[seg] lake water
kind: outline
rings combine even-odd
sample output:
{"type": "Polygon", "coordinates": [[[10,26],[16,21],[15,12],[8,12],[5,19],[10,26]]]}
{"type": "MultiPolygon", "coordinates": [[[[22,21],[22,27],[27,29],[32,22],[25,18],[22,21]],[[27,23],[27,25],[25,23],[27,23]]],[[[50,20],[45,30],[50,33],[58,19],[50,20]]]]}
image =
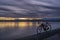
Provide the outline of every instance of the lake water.
{"type": "MultiPolygon", "coordinates": [[[[13,38],[24,37],[35,34],[37,33],[36,28],[37,30],[38,24],[37,22],[0,22],[0,36],[2,40],[3,38],[6,39],[12,38],[13,40],[13,38]]],[[[52,26],[52,30],[59,28],[60,28],[60,22],[50,22],[51,26],[52,26]]]]}

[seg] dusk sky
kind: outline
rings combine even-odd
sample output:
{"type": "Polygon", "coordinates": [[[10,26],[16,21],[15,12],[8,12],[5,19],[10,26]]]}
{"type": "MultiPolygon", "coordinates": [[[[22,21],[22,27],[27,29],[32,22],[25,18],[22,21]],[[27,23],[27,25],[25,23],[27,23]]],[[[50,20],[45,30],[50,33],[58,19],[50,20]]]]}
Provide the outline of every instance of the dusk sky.
{"type": "Polygon", "coordinates": [[[33,18],[38,17],[60,17],[60,0],[0,0],[0,17],[35,17],[33,18]]]}
{"type": "MultiPolygon", "coordinates": [[[[43,19],[43,18],[46,18],[46,21],[48,17],[50,21],[50,17],[52,20],[53,18],[60,18],[60,0],[0,0],[0,20],[3,20],[3,22],[0,21],[0,40],[2,39],[3,40],[3,39],[6,40],[7,39],[7,40],[10,40],[10,39],[22,38],[22,37],[30,36],[31,35],[37,34],[37,30],[36,29],[41,25],[37,23],[39,23],[34,21],[33,22],[18,22],[17,20],[16,22],[4,22],[4,20],[7,20],[8,19],[8,20],[15,20],[16,18],[20,18],[21,19],[21,18],[25,20],[25,18],[29,18],[29,20],[31,20],[30,18],[34,19],[34,18],[39,18],[40,19],[40,18],[43,19]],[[13,18],[10,18],[10,17],[13,17],[13,18]],[[24,18],[24,17],[26,17],[24,18]]],[[[51,25],[51,30],[57,29],[60,28],[60,19],[59,22],[50,22],[51,25]]],[[[60,36],[58,36],[60,38],[60,36]]],[[[41,22],[42,23],[42,22],[41,22]]],[[[45,28],[45,27],[44,27],[45,28]]],[[[40,28],[39,28],[40,29],[40,28]]],[[[50,31],[50,30],[49,30],[50,31]]],[[[44,32],[44,31],[43,31],[44,32]]],[[[52,31],[53,32],[53,31],[52,31]]],[[[50,33],[50,32],[49,32],[50,33]]],[[[60,35],[60,34],[59,34],[60,35]]]]}

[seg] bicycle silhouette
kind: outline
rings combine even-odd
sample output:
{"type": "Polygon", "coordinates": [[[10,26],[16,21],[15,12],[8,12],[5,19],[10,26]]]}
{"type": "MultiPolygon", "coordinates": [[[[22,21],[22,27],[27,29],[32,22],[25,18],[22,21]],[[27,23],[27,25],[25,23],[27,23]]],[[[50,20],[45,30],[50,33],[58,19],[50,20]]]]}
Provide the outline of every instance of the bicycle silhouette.
{"type": "Polygon", "coordinates": [[[44,31],[50,31],[51,29],[51,24],[50,24],[47,22],[44,23],[46,24],[42,23],[37,27],[37,33],[40,32],[41,34],[43,28],[44,31]]]}

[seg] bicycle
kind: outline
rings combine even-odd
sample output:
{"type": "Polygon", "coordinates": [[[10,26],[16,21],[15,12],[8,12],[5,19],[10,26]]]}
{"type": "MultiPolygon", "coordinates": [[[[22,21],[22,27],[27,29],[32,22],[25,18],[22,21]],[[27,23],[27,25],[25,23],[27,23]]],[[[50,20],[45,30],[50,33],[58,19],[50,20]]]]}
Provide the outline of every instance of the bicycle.
{"type": "Polygon", "coordinates": [[[40,32],[41,34],[42,30],[42,29],[47,32],[47,31],[51,31],[51,25],[48,23],[44,24],[43,22],[41,25],[40,24],[38,28],[37,26],[37,33],[40,32]]]}

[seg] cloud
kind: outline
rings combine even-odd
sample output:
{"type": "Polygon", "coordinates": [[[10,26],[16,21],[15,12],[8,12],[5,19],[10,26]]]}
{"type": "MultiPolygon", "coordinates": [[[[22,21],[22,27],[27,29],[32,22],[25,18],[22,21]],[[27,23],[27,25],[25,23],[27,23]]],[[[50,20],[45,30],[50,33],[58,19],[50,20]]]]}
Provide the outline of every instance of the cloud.
{"type": "Polygon", "coordinates": [[[54,17],[52,16],[56,17],[60,17],[60,13],[59,15],[60,11],[59,12],[60,8],[60,1],[58,0],[7,0],[3,1],[5,0],[0,0],[0,16],[14,17],[34,17],[32,16],[36,17],[34,16],[39,17],[44,17],[42,16],[54,17]],[[7,16],[7,14],[8,14],[8,15],[7,16]]]}

